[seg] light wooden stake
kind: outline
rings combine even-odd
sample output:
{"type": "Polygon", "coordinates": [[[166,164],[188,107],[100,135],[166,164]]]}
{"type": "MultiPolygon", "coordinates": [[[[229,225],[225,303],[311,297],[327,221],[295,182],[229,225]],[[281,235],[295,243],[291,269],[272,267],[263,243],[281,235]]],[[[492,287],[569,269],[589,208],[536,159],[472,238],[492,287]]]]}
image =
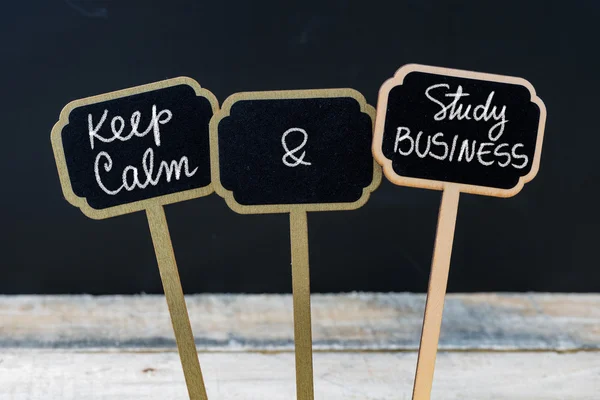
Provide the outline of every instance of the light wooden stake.
{"type": "MultiPolygon", "coordinates": [[[[443,190],[426,304],[412,400],[426,400],[430,399],[447,283],[460,192],[499,197],[510,197],[516,195],[538,173],[546,118],[546,107],[531,84],[522,78],[413,64],[409,64],[398,69],[393,77],[385,82],[380,88],[372,149],[375,160],[382,166],[385,176],[396,185],[439,190],[443,190]],[[524,118],[507,118],[520,126],[510,126],[517,132],[520,143],[513,145],[528,147],[528,169],[515,166],[512,186],[497,181],[492,170],[483,177],[474,178],[470,171],[459,170],[442,174],[431,172],[440,165],[427,165],[434,160],[415,162],[396,155],[406,155],[398,148],[390,149],[389,145],[384,155],[384,135],[388,145],[395,134],[397,146],[400,128],[394,118],[387,118],[388,112],[404,120],[401,124],[409,124],[403,114],[419,113],[426,117],[427,109],[421,107],[422,96],[429,97],[428,91],[436,86],[420,86],[406,77],[413,73],[439,77],[440,81],[445,77],[469,80],[470,84],[481,85],[482,91],[490,89],[487,108],[497,86],[490,86],[490,82],[510,87],[517,93],[529,92],[529,100],[520,101],[521,95],[515,94],[513,108],[520,108],[531,114],[524,118]],[[392,92],[405,85],[410,93],[402,92],[403,102],[391,101],[392,92]],[[537,133],[532,124],[538,109],[537,133]],[[451,178],[454,182],[445,181],[451,178]]],[[[470,135],[480,135],[480,129],[473,130],[469,127],[462,133],[470,135]]],[[[436,124],[437,116],[431,122],[436,124]]],[[[506,113],[506,105],[501,112],[506,113]]],[[[432,154],[433,158],[443,159],[432,154]]],[[[450,168],[449,164],[443,168],[450,168]]]]}
{"type": "Polygon", "coordinates": [[[307,214],[305,210],[292,210],[290,214],[290,229],[292,272],[294,328],[297,400],[314,400],[313,370],[312,345],[311,311],[310,296],[310,283],[307,214]]]}
{"type": "Polygon", "coordinates": [[[157,205],[146,210],[152,238],[164,291],[169,310],[187,387],[190,400],[207,400],[207,396],[199,361],[182,288],[163,206],[157,205]]]}
{"type": "Polygon", "coordinates": [[[421,338],[413,394],[413,400],[430,400],[436,358],[439,339],[452,250],[455,227],[460,193],[459,186],[452,184],[446,184],[443,194],[439,211],[437,230],[430,276],[421,338]]]}

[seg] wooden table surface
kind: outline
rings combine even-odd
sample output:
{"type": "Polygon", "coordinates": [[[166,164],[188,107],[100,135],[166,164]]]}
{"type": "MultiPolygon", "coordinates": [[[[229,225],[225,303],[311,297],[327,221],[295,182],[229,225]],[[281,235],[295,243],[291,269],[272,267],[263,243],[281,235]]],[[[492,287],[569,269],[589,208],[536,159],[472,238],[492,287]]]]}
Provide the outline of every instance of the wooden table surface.
{"type": "MultiPolygon", "coordinates": [[[[157,400],[186,399],[186,391],[164,296],[0,296],[0,400],[148,399],[157,400]]],[[[454,294],[447,297],[432,399],[477,400],[600,399],[600,295],[550,294],[454,294]]],[[[316,400],[364,400],[410,399],[424,305],[424,294],[366,294],[312,295],[316,400]]],[[[186,298],[210,400],[289,400],[295,398],[292,309],[291,295],[195,295],[186,298]]]]}

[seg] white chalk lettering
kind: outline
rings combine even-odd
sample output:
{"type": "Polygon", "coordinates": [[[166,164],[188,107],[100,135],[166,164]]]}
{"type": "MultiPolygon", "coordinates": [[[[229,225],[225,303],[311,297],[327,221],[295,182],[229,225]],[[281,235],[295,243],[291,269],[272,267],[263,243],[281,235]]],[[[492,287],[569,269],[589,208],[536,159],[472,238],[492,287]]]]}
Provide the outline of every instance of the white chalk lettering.
{"type": "Polygon", "coordinates": [[[282,157],[282,161],[286,166],[291,167],[296,167],[300,164],[310,166],[311,162],[303,161],[306,155],[306,151],[303,151],[299,158],[294,154],[301,150],[306,144],[308,140],[308,133],[304,129],[300,128],[290,128],[283,133],[281,140],[282,146],[285,152],[284,156],[282,157]],[[303,134],[303,140],[301,144],[291,150],[288,147],[286,140],[287,136],[293,132],[299,132],[303,134]],[[292,162],[288,161],[290,158],[292,162]]]}
{"type": "Polygon", "coordinates": [[[471,152],[470,156],[469,153],[469,141],[470,140],[467,139],[463,140],[463,141],[459,151],[459,155],[457,161],[461,162],[464,154],[465,156],[465,160],[470,163],[475,155],[475,151],[476,141],[472,141],[471,152]]]}
{"type": "Polygon", "coordinates": [[[447,157],[449,149],[448,150],[448,145],[444,142],[438,141],[438,137],[440,138],[444,136],[442,132],[438,132],[433,136],[432,141],[433,145],[436,146],[443,147],[444,151],[443,155],[437,155],[430,151],[429,155],[434,158],[442,161],[447,157]]]}
{"type": "Polygon", "coordinates": [[[455,154],[456,144],[458,139],[458,135],[455,135],[452,142],[452,145],[449,158],[449,161],[451,161],[453,160],[454,152],[455,154]]]}
{"type": "Polygon", "coordinates": [[[515,159],[521,159],[523,160],[521,164],[517,165],[514,163],[511,164],[514,168],[521,169],[525,168],[528,164],[529,159],[526,155],[522,154],[518,154],[516,153],[516,149],[520,147],[524,147],[524,145],[520,143],[518,143],[513,146],[512,151],[512,157],[515,159]]]}
{"type": "Polygon", "coordinates": [[[415,155],[420,158],[430,157],[440,161],[452,162],[452,161],[469,163],[474,162],[486,167],[496,164],[503,168],[510,165],[517,169],[524,169],[529,163],[529,157],[520,150],[525,147],[522,143],[518,143],[513,146],[507,143],[483,142],[467,139],[460,139],[459,135],[454,135],[451,140],[445,136],[443,132],[438,132],[432,135],[420,131],[413,137],[408,127],[398,127],[393,148],[395,153],[405,156],[415,155]]]}
{"type": "Polygon", "coordinates": [[[498,161],[498,165],[503,168],[509,165],[511,160],[511,155],[507,152],[503,152],[500,150],[504,147],[508,147],[508,143],[502,143],[496,147],[494,151],[494,155],[497,157],[506,157],[506,161],[502,162],[498,161]]]}
{"type": "Polygon", "coordinates": [[[152,115],[151,120],[147,128],[144,132],[139,132],[138,129],[141,118],[141,111],[136,111],[131,115],[130,120],[131,130],[127,135],[123,136],[122,134],[125,128],[125,121],[120,115],[114,116],[111,120],[110,125],[111,137],[101,136],[99,132],[106,120],[108,115],[108,110],[105,109],[100,119],[96,125],[93,124],[93,119],[92,114],[88,114],[88,133],[90,141],[91,149],[94,149],[94,140],[98,140],[104,143],[110,143],[117,139],[124,142],[130,139],[134,136],[138,137],[142,137],[152,131],[154,136],[154,141],[156,146],[160,146],[161,142],[160,127],[170,121],[172,117],[172,113],[169,109],[164,109],[157,112],[157,108],[155,104],[152,107],[152,115]]]}
{"type": "Polygon", "coordinates": [[[504,132],[505,126],[508,121],[506,118],[507,105],[503,105],[499,110],[498,106],[492,104],[495,93],[494,91],[490,92],[485,103],[477,105],[474,108],[472,104],[462,104],[461,99],[471,95],[463,91],[463,87],[460,84],[454,92],[443,93],[436,89],[442,89],[450,90],[450,84],[436,84],[429,87],[425,90],[425,95],[429,100],[438,105],[440,109],[434,116],[434,120],[441,121],[446,119],[451,120],[465,120],[488,121],[492,119],[497,122],[488,129],[488,138],[493,142],[498,141],[504,132]],[[451,102],[447,104],[435,97],[432,91],[439,92],[438,95],[442,93],[444,97],[452,98],[451,102]]]}
{"type": "Polygon", "coordinates": [[[477,154],[477,158],[480,163],[481,164],[485,166],[489,166],[493,165],[495,161],[494,160],[490,161],[484,161],[482,156],[485,155],[490,154],[493,152],[489,150],[485,150],[486,145],[487,146],[492,146],[495,144],[493,143],[480,143],[479,150],[478,148],[477,154]]]}
{"type": "Polygon", "coordinates": [[[100,178],[99,164],[100,164],[102,158],[105,158],[105,161],[103,165],[105,172],[110,172],[112,168],[113,163],[111,158],[107,152],[100,151],[97,156],[94,164],[94,168],[96,180],[101,189],[106,193],[110,195],[115,195],[119,193],[122,188],[122,186],[115,190],[111,190],[105,187],[100,178]]]}
{"type": "Polygon", "coordinates": [[[170,162],[165,161],[161,161],[153,178],[154,170],[154,152],[152,148],[148,148],[145,152],[142,159],[142,170],[145,177],[144,181],[140,180],[139,169],[131,165],[126,166],[121,175],[122,184],[117,188],[112,190],[106,187],[103,182],[100,171],[100,165],[103,161],[103,168],[106,173],[111,172],[113,165],[112,159],[108,153],[104,151],[99,152],[95,159],[94,168],[96,181],[101,189],[106,193],[110,195],[116,195],[124,189],[127,191],[132,191],[137,188],[144,189],[149,185],[157,186],[163,176],[165,181],[169,183],[174,179],[179,181],[182,177],[182,171],[184,176],[189,178],[195,175],[199,168],[197,167],[190,171],[188,156],[182,156],[178,161],[174,160],[170,162]]]}
{"type": "Polygon", "coordinates": [[[394,152],[399,152],[402,156],[407,156],[411,154],[414,148],[414,140],[410,136],[410,130],[405,127],[398,127],[395,142],[394,148],[394,152]],[[409,140],[410,144],[410,149],[406,151],[402,151],[400,147],[400,143],[405,140],[409,140]],[[401,135],[404,130],[406,132],[402,135],[401,135]]]}
{"type": "Polygon", "coordinates": [[[425,158],[430,150],[431,140],[430,136],[427,136],[427,146],[424,152],[420,153],[419,149],[419,145],[420,139],[424,132],[420,131],[417,136],[415,146],[415,151],[417,155],[421,158],[425,158]]]}

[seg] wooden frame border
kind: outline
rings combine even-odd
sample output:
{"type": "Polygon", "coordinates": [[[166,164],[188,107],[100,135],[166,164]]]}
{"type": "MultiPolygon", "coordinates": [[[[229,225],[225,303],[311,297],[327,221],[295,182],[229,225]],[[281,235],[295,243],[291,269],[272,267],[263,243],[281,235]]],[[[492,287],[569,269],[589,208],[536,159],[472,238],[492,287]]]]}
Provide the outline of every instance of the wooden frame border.
{"type": "Polygon", "coordinates": [[[277,91],[242,92],[231,95],[223,102],[222,107],[213,117],[210,122],[210,137],[212,181],[214,185],[216,193],[224,199],[229,207],[237,213],[246,214],[289,213],[297,211],[324,211],[351,210],[359,208],[367,202],[371,194],[380,185],[382,177],[381,169],[377,161],[373,159],[373,178],[370,184],[363,188],[363,193],[357,201],[349,203],[318,203],[296,204],[258,205],[242,205],[235,200],[233,192],[227,189],[221,184],[219,162],[218,133],[218,126],[221,121],[229,116],[232,107],[237,101],[252,100],[264,100],[351,97],[359,103],[361,112],[370,116],[374,127],[376,113],[375,109],[369,105],[363,95],[354,89],[346,88],[340,89],[289,90],[277,91]]]}
{"type": "Polygon", "coordinates": [[[397,70],[394,76],[382,85],[379,92],[372,150],[374,157],[383,167],[383,171],[388,180],[397,185],[439,190],[444,190],[448,185],[458,186],[460,192],[499,197],[511,197],[520,192],[524,185],[535,177],[539,168],[547,112],[543,101],[537,96],[534,88],[531,83],[522,78],[438,67],[415,64],[408,64],[397,70]],[[535,152],[530,172],[526,176],[521,176],[517,184],[512,189],[505,189],[443,181],[407,177],[399,175],[393,170],[392,161],[383,155],[382,145],[389,94],[392,88],[402,85],[404,79],[410,72],[422,72],[446,76],[520,85],[526,87],[531,95],[531,101],[539,106],[540,114],[535,152]]]}
{"type": "Polygon", "coordinates": [[[87,216],[93,219],[103,219],[147,209],[153,206],[169,204],[209,195],[214,191],[212,182],[206,186],[137,201],[100,210],[92,208],[85,197],[80,197],[75,194],[72,187],[66,163],[61,134],[64,127],[68,124],[71,111],[79,107],[157,90],[183,84],[193,88],[197,96],[206,98],[210,103],[213,113],[213,118],[219,108],[217,98],[208,90],[203,88],[193,79],[186,77],[178,77],[170,79],[125,89],[72,101],[63,108],[58,121],[54,126],[51,133],[51,140],[55,159],[64,196],[69,203],[79,208],[87,216]]]}

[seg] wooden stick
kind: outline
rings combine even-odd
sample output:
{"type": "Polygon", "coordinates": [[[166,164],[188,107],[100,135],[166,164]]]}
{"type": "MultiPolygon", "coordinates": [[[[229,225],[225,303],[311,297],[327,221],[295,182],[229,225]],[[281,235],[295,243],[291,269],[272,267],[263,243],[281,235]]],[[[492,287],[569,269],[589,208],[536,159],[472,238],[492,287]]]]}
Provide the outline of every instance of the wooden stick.
{"type": "Polygon", "coordinates": [[[157,205],[146,210],[152,238],[164,291],[170,314],[190,400],[208,400],[202,374],[182,288],[163,206],[157,205]]]}
{"type": "Polygon", "coordinates": [[[311,314],[310,297],[310,284],[309,261],[307,215],[306,211],[299,211],[295,210],[290,213],[290,232],[292,268],[294,326],[297,400],[314,400],[312,344],[311,314]]]}
{"type": "Polygon", "coordinates": [[[425,310],[413,392],[413,400],[430,400],[437,351],[440,332],[451,257],[458,206],[460,191],[456,185],[445,186],[442,197],[439,213],[436,237],[425,310]]]}

